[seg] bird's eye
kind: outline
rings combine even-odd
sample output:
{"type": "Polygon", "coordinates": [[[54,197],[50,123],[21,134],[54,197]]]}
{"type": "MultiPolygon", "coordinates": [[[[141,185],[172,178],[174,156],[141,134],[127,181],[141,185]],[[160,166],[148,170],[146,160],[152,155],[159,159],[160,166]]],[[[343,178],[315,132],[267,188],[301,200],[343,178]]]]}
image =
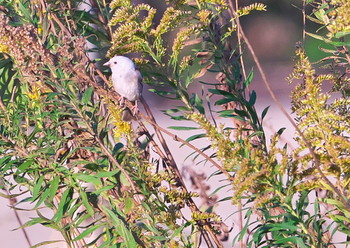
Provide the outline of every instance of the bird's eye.
{"type": "Polygon", "coordinates": [[[114,63],[115,64],[117,64],[116,60],[114,63]]]}

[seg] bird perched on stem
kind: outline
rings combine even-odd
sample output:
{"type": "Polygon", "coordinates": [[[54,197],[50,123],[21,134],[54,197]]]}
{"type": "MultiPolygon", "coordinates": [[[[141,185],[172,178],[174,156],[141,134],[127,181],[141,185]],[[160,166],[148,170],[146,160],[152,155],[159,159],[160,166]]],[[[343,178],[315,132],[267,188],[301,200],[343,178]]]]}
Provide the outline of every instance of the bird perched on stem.
{"type": "Polygon", "coordinates": [[[125,103],[124,102],[124,98],[132,102],[135,102],[133,109],[134,116],[138,110],[137,101],[141,96],[143,87],[142,82],[142,76],[139,70],[136,69],[135,65],[132,60],[124,56],[115,56],[103,65],[105,66],[110,66],[112,73],[112,80],[115,91],[121,95],[122,99],[121,104],[125,103]]]}

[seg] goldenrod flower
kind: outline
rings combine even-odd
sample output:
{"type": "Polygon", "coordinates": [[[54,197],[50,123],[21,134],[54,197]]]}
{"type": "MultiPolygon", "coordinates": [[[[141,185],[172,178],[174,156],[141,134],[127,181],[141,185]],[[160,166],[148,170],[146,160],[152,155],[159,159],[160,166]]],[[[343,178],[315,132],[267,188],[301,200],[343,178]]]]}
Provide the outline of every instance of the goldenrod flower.
{"type": "Polygon", "coordinates": [[[111,117],[113,121],[113,125],[115,126],[115,129],[113,130],[115,138],[119,139],[120,138],[124,135],[123,134],[129,135],[131,132],[131,127],[130,123],[123,121],[122,117],[123,111],[123,109],[119,108],[120,107],[116,105],[109,101],[108,101],[110,113],[111,113],[111,117]]]}
{"type": "Polygon", "coordinates": [[[34,86],[33,86],[31,91],[29,91],[26,93],[29,99],[33,101],[38,101],[41,95],[41,93],[38,87],[34,86]]]}

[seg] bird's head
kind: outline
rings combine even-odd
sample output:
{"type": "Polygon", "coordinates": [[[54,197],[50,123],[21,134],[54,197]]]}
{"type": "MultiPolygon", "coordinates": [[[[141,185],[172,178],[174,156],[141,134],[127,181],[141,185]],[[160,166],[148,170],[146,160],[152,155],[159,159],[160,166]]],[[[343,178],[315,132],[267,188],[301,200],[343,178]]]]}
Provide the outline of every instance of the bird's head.
{"type": "Polygon", "coordinates": [[[112,72],[115,71],[125,72],[132,69],[135,69],[135,66],[132,60],[124,56],[114,56],[114,57],[104,64],[104,66],[107,66],[111,68],[112,72]]]}

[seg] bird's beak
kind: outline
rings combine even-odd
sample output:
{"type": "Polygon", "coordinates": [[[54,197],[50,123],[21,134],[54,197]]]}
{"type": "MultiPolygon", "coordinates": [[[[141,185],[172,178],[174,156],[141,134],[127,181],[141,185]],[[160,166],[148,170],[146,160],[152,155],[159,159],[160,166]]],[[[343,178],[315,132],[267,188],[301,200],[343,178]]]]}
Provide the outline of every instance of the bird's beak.
{"type": "Polygon", "coordinates": [[[110,61],[107,61],[107,62],[103,64],[103,66],[110,67],[110,61]]]}

